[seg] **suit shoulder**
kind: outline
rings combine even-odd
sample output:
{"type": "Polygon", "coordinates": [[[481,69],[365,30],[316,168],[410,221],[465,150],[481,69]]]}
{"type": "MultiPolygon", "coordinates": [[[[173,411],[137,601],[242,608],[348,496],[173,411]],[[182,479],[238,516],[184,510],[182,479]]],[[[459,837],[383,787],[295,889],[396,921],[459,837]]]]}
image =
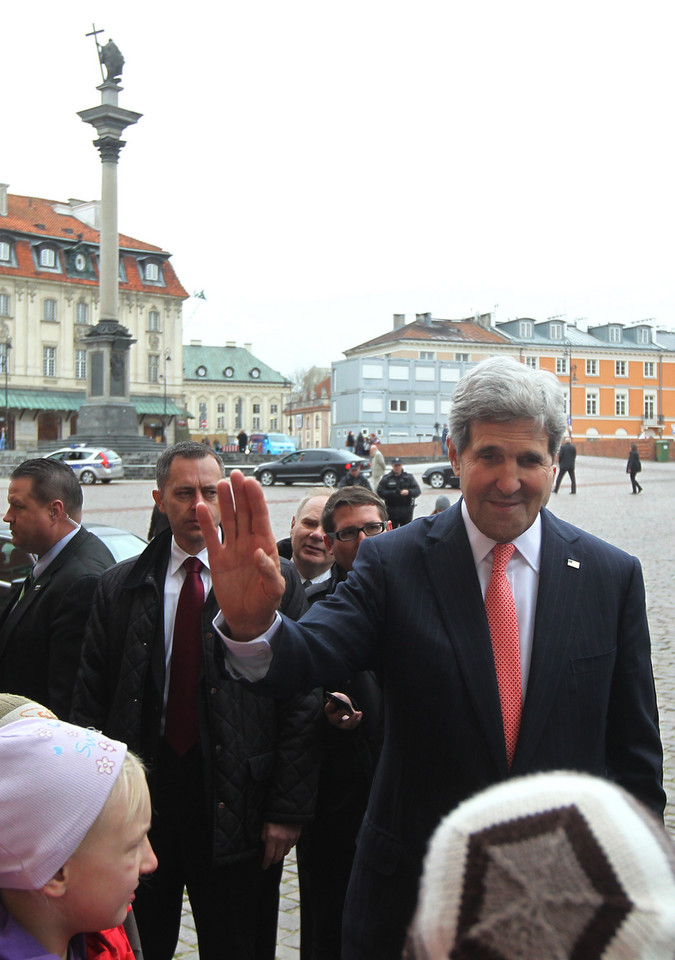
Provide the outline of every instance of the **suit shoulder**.
{"type": "Polygon", "coordinates": [[[582,546],[587,553],[601,557],[611,557],[616,561],[628,562],[632,565],[640,560],[619,547],[566,521],[562,520],[547,510],[541,510],[544,535],[551,533],[559,536],[571,543],[575,542],[582,546]]]}

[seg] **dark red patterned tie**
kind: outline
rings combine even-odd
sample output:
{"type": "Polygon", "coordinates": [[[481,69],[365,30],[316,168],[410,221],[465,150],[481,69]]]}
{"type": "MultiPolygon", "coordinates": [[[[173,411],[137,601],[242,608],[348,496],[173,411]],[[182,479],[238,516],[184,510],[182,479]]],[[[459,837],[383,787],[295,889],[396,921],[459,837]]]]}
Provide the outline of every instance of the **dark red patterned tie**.
{"type": "Polygon", "coordinates": [[[519,731],[522,708],[522,691],[518,624],[514,599],[506,574],[506,567],[515,550],[514,544],[496,544],[493,550],[493,566],[491,578],[485,596],[486,611],[492,642],[501,706],[508,764],[511,768],[519,731]]]}
{"type": "Polygon", "coordinates": [[[203,564],[197,557],[188,557],[183,564],[186,575],[180,594],[176,613],[170,671],[170,680],[165,721],[165,740],[181,757],[198,742],[197,686],[202,660],[202,638],[201,619],[204,602],[204,588],[200,573],[203,564]]]}

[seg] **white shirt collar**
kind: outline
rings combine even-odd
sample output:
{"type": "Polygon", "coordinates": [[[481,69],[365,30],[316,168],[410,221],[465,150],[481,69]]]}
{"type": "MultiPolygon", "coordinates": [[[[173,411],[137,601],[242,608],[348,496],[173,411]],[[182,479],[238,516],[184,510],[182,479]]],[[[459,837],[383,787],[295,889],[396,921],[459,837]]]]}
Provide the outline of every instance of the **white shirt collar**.
{"type": "Polygon", "coordinates": [[[199,559],[207,570],[209,570],[208,552],[206,546],[197,554],[191,554],[186,552],[180,547],[172,535],[171,544],[171,548],[168,571],[169,575],[173,576],[182,566],[184,562],[188,557],[195,556],[199,559]]]}
{"type": "MultiPolygon", "coordinates": [[[[541,516],[539,512],[532,525],[519,536],[512,541],[518,552],[537,575],[539,573],[541,552],[541,516]]],[[[464,498],[461,502],[462,515],[476,566],[484,560],[494,547],[496,542],[485,535],[478,529],[471,519],[464,498]]]]}

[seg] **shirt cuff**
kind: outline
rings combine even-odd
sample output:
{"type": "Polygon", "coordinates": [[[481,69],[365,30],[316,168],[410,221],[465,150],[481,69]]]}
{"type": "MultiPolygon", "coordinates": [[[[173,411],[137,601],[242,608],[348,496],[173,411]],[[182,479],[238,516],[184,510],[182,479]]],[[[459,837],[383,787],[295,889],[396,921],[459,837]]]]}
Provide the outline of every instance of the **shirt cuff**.
{"type": "Polygon", "coordinates": [[[276,612],[274,622],[262,635],[247,642],[238,642],[227,636],[224,631],[225,619],[220,610],[211,623],[223,642],[226,668],[235,679],[244,679],[255,681],[263,678],[268,672],[273,656],[271,641],[278,631],[282,622],[280,615],[276,612]]]}

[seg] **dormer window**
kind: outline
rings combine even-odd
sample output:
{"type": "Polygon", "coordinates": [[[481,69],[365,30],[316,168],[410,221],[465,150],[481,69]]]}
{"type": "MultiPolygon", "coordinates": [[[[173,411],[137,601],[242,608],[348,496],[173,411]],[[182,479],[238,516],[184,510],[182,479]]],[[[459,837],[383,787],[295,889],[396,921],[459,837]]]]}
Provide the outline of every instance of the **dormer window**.
{"type": "Polygon", "coordinates": [[[637,344],[650,344],[650,329],[642,327],[637,329],[637,344]]]}
{"type": "Polygon", "coordinates": [[[552,322],[550,325],[550,338],[558,340],[562,339],[563,333],[563,327],[561,323],[557,322],[552,322]]]}
{"type": "Polygon", "coordinates": [[[144,275],[146,280],[152,282],[158,282],[160,277],[159,276],[159,264],[155,262],[146,262],[144,269],[144,275]]]}
{"type": "Polygon", "coordinates": [[[260,375],[260,371],[259,368],[255,367],[250,370],[250,371],[249,375],[254,379],[259,379],[260,375]]]}
{"type": "Polygon", "coordinates": [[[520,320],[519,323],[519,336],[522,338],[528,338],[532,337],[533,333],[533,326],[531,321],[527,320],[520,320]]]}
{"type": "Polygon", "coordinates": [[[0,240],[0,262],[5,263],[11,262],[12,256],[12,248],[9,242],[4,240],[0,240]]]}
{"type": "Polygon", "coordinates": [[[39,252],[39,266],[49,269],[56,269],[56,251],[51,247],[42,247],[39,252]]]}
{"type": "Polygon", "coordinates": [[[234,375],[234,370],[232,366],[228,366],[224,369],[223,373],[226,378],[232,378],[234,375]]]}
{"type": "Polygon", "coordinates": [[[612,343],[622,343],[622,328],[619,326],[609,326],[609,341],[612,343]]]}
{"type": "Polygon", "coordinates": [[[206,376],[207,370],[205,366],[201,365],[197,368],[196,373],[198,377],[202,378],[206,376]]]}

